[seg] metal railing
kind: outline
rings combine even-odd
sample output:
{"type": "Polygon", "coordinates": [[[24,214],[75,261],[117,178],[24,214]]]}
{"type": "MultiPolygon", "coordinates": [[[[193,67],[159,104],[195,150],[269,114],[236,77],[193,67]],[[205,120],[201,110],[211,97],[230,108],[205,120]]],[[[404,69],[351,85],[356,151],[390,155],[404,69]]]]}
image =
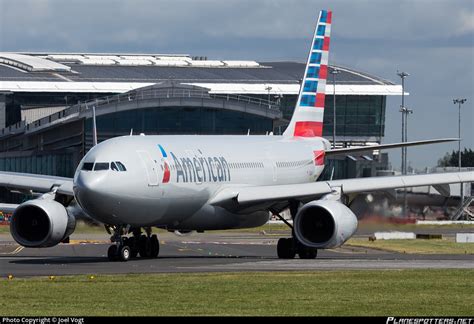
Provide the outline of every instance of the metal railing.
{"type": "Polygon", "coordinates": [[[149,89],[127,92],[127,93],[99,98],[83,102],[65,109],[66,112],[81,112],[88,109],[94,105],[97,109],[101,106],[130,101],[157,99],[186,98],[220,99],[228,101],[236,101],[248,103],[268,109],[273,110],[280,111],[280,105],[276,102],[242,95],[220,94],[210,94],[207,90],[168,88],[166,89],[149,89]]]}
{"type": "Polygon", "coordinates": [[[27,123],[23,120],[4,128],[0,130],[0,136],[13,135],[24,132],[26,124],[27,123]]]}

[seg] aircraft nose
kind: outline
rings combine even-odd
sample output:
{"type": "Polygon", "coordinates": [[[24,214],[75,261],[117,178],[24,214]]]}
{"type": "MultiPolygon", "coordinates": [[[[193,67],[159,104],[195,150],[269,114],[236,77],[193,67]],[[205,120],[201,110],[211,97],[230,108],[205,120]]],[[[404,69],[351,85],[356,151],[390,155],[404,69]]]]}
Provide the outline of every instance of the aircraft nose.
{"type": "Polygon", "coordinates": [[[97,219],[102,217],[106,213],[107,207],[107,202],[104,195],[107,191],[107,187],[106,172],[98,172],[80,171],[77,177],[73,188],[76,200],[82,208],[88,215],[97,219]]]}

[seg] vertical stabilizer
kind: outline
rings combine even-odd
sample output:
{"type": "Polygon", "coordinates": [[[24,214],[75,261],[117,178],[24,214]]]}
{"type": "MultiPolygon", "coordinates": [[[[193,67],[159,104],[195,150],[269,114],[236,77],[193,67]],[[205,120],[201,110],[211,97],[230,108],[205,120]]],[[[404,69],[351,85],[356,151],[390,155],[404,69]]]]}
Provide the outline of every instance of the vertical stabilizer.
{"type": "Polygon", "coordinates": [[[331,10],[321,10],[314,34],[306,65],[304,76],[300,89],[296,106],[290,123],[282,136],[289,137],[297,136],[304,137],[311,137],[322,136],[324,111],[326,81],[328,70],[328,60],[332,14],[331,10]]]}

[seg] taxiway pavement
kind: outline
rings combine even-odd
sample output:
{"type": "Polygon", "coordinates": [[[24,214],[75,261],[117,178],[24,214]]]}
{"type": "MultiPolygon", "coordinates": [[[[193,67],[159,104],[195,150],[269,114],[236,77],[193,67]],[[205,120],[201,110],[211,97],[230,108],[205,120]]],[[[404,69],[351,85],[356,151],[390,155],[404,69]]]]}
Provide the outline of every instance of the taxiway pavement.
{"type": "Polygon", "coordinates": [[[441,269],[449,268],[464,269],[474,269],[474,262],[472,255],[404,254],[358,247],[345,246],[335,249],[319,251],[317,260],[303,260],[299,259],[287,260],[278,259],[276,252],[276,243],[280,236],[266,235],[259,233],[224,233],[196,234],[181,237],[171,233],[160,234],[160,256],[156,259],[133,259],[127,262],[111,262],[107,259],[108,237],[103,234],[82,234],[72,236],[73,244],[61,244],[51,248],[39,249],[20,248],[7,233],[0,235],[0,277],[5,277],[11,274],[15,276],[44,276],[53,275],[139,273],[209,272],[260,271],[305,271],[357,269],[441,269]]]}

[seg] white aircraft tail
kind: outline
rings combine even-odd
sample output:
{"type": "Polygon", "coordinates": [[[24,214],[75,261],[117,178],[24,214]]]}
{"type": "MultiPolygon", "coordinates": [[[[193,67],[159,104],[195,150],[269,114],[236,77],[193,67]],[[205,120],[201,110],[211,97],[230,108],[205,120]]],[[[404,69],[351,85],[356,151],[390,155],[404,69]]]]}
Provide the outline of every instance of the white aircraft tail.
{"type": "Polygon", "coordinates": [[[328,60],[332,14],[331,10],[322,10],[319,15],[307,61],[303,80],[300,89],[296,106],[290,123],[282,136],[289,137],[299,136],[302,137],[322,137],[325,96],[325,92],[328,69],[328,60]]]}

